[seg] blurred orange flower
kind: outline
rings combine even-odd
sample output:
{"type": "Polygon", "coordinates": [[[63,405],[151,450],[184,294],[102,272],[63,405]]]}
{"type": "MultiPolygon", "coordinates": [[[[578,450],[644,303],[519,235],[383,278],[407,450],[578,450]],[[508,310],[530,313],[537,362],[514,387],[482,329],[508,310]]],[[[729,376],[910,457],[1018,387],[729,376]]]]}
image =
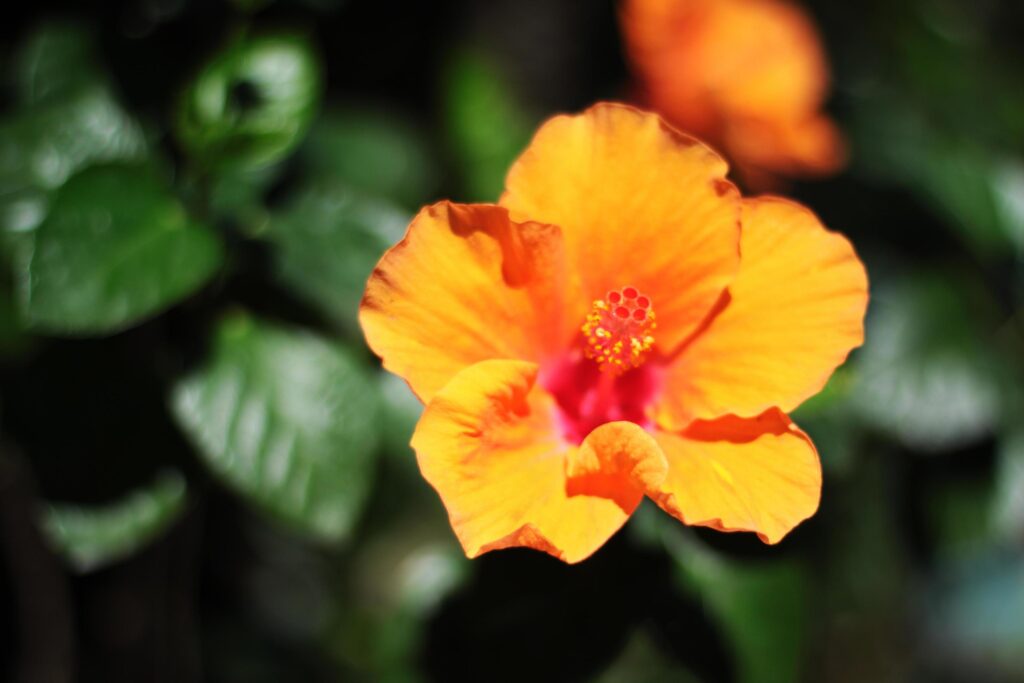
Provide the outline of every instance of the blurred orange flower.
{"type": "Polygon", "coordinates": [[[386,252],[369,280],[359,316],[368,342],[389,370],[404,378],[427,406],[411,440],[423,475],[439,493],[467,556],[516,545],[540,549],[570,563],[587,558],[623,524],[645,494],[682,522],[729,531],[751,531],[773,544],[816,511],[822,481],[814,445],[786,414],[818,390],[861,339],[867,296],[866,272],[846,238],[825,230],[814,215],[800,205],[778,198],[743,199],[725,177],[728,165],[706,146],[669,128],[659,117],[620,104],[598,104],[579,116],[557,116],[545,123],[510,172],[499,205],[439,203],[420,210],[403,240],[386,252]]]}
{"type": "Polygon", "coordinates": [[[759,187],[772,186],[776,177],[825,175],[839,170],[845,161],[844,141],[835,125],[819,112],[828,89],[829,69],[815,26],[799,7],[783,0],[625,0],[620,16],[629,56],[645,103],[679,128],[715,145],[735,164],[747,183],[759,187]]]}

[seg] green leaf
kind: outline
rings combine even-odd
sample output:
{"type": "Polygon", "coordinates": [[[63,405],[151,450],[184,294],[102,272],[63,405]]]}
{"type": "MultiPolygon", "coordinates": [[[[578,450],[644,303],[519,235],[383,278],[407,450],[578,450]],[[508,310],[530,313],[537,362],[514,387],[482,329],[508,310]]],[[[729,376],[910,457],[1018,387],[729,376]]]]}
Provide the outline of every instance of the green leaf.
{"type": "Polygon", "coordinates": [[[283,158],[301,142],[317,109],[322,86],[319,65],[307,41],[297,35],[276,35],[254,38],[243,37],[228,45],[204,67],[181,98],[176,121],[177,136],[185,151],[204,168],[217,170],[234,166],[257,167],[271,164],[283,158]]]}
{"type": "Polygon", "coordinates": [[[297,530],[313,538],[334,543],[347,537],[368,494],[377,437],[377,398],[374,385],[348,351],[309,333],[284,329],[239,315],[224,320],[218,331],[211,356],[206,365],[179,383],[173,391],[172,406],[177,420],[196,445],[205,463],[226,485],[297,530]]]}
{"type": "Polygon", "coordinates": [[[148,150],[142,129],[117,103],[107,87],[94,84],[79,88],[65,97],[19,111],[0,123],[0,227],[8,240],[31,231],[41,223],[47,212],[50,192],[59,187],[73,174],[91,164],[110,161],[134,161],[144,159],[148,150]]]}
{"type": "Polygon", "coordinates": [[[15,56],[12,71],[16,80],[18,100],[24,104],[36,104],[61,98],[72,93],[80,87],[100,83],[102,79],[96,60],[95,49],[91,36],[82,26],[69,23],[55,22],[45,24],[35,31],[20,47],[15,56]]]}
{"type": "Polygon", "coordinates": [[[72,334],[99,334],[117,331],[155,314],[196,289],[211,276],[223,258],[220,243],[204,226],[194,223],[170,191],[147,166],[107,165],[92,167],[74,176],[56,193],[49,214],[37,230],[34,243],[19,281],[21,303],[27,323],[43,331],[72,334]]]}
{"type": "Polygon", "coordinates": [[[991,502],[992,523],[1000,537],[1010,541],[1024,538],[1024,430],[1019,427],[1005,436],[999,445],[996,487],[996,492],[991,502]]]}
{"type": "Polygon", "coordinates": [[[183,513],[187,500],[185,479],[176,472],[164,472],[150,486],[135,491],[123,499],[105,506],[84,506],[60,504],[48,504],[43,511],[42,527],[53,546],[62,554],[77,571],[86,572],[111,564],[129,556],[165,532],[183,513]]]}
{"type": "Polygon", "coordinates": [[[941,130],[930,121],[931,112],[904,100],[902,96],[882,90],[882,94],[862,100],[854,120],[853,132],[857,148],[863,151],[857,156],[862,172],[890,183],[911,188],[921,201],[932,207],[948,226],[976,253],[986,258],[1001,259],[1014,252],[1024,253],[1024,225],[1020,194],[1024,186],[1024,161],[1003,149],[993,149],[978,141],[973,130],[941,130]]]}
{"type": "Polygon", "coordinates": [[[1019,208],[1012,204],[1006,205],[1007,189],[1018,197],[1023,185],[1019,176],[1021,159],[1005,158],[970,145],[960,144],[947,144],[934,147],[925,163],[925,171],[919,181],[922,193],[936,206],[945,211],[964,238],[981,253],[991,257],[1004,258],[1014,249],[1024,254],[1020,216],[1009,212],[1007,208],[1019,208]],[[1012,172],[1018,168],[1018,175],[1012,172]]]}
{"type": "Polygon", "coordinates": [[[511,88],[496,65],[482,54],[467,52],[455,56],[446,72],[444,97],[446,130],[454,152],[465,173],[463,183],[471,201],[496,201],[504,186],[504,179],[510,165],[529,142],[534,122],[511,93],[511,88]]]}
{"type": "Polygon", "coordinates": [[[807,573],[798,562],[786,559],[766,561],[755,564],[740,563],[718,555],[700,543],[689,530],[676,526],[664,529],[665,546],[676,561],[681,584],[701,600],[728,638],[737,660],[738,680],[747,683],[786,682],[800,680],[807,628],[807,573]]]}
{"type": "Polygon", "coordinates": [[[325,113],[314,125],[300,153],[310,174],[317,178],[335,178],[351,188],[376,197],[387,198],[411,209],[417,208],[429,199],[436,186],[437,173],[431,152],[421,134],[412,124],[385,110],[346,108],[325,113]]]}
{"type": "Polygon", "coordinates": [[[299,192],[279,213],[271,218],[270,227],[264,237],[276,247],[276,274],[284,284],[319,308],[338,327],[359,336],[357,312],[368,276],[386,249],[401,239],[409,220],[407,213],[385,202],[366,198],[338,184],[322,183],[299,192]]]}
{"type": "Polygon", "coordinates": [[[1006,204],[1008,196],[1021,190],[1022,184],[1019,175],[1015,176],[1012,169],[1020,169],[1021,160],[1003,157],[974,144],[951,140],[933,139],[923,150],[914,167],[908,167],[908,177],[922,198],[941,212],[949,223],[976,252],[991,258],[1004,258],[1015,249],[1024,254],[1024,243],[1021,238],[1020,216],[1013,213],[1014,204],[1006,204]]]}
{"type": "Polygon", "coordinates": [[[969,444],[991,433],[1000,418],[1002,401],[999,370],[985,335],[983,319],[992,307],[986,295],[969,281],[954,274],[925,272],[888,283],[876,281],[867,321],[866,344],[857,357],[858,382],[854,388],[853,405],[858,415],[872,426],[891,435],[909,447],[923,451],[951,449],[969,444]]]}
{"type": "Polygon", "coordinates": [[[17,256],[31,241],[28,234],[39,225],[46,213],[50,193],[74,173],[92,163],[116,160],[140,160],[145,158],[147,145],[140,127],[119,105],[108,81],[99,68],[91,35],[81,27],[67,23],[50,23],[42,26],[21,45],[13,57],[11,73],[15,82],[17,107],[0,121],[0,232],[5,250],[17,256]]]}

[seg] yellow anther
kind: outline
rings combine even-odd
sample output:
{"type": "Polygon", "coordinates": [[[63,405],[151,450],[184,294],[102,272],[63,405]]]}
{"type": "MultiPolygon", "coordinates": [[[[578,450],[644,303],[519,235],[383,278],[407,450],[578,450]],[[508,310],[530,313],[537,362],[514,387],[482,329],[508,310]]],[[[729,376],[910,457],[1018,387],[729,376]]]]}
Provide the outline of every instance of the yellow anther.
{"type": "Polygon", "coordinates": [[[595,300],[581,328],[585,338],[585,354],[599,364],[600,369],[620,373],[642,364],[654,343],[654,338],[651,333],[656,328],[655,317],[650,298],[640,294],[634,287],[626,287],[608,293],[605,299],[595,300]]]}

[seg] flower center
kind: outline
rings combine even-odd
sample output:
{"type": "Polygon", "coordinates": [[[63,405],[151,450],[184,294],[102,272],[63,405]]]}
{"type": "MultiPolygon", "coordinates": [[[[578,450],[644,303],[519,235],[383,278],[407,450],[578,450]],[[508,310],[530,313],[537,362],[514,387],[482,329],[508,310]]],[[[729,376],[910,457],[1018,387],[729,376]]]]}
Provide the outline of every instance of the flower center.
{"type": "Polygon", "coordinates": [[[646,410],[660,390],[661,377],[657,365],[653,363],[622,373],[602,372],[596,363],[586,358],[579,347],[544,368],[539,382],[556,400],[558,422],[566,439],[573,444],[580,444],[593,429],[608,422],[631,421],[647,429],[651,424],[646,410]]]}
{"type": "Polygon", "coordinates": [[[617,375],[643,364],[654,342],[652,333],[656,327],[655,317],[650,298],[641,294],[636,288],[628,286],[618,290],[609,291],[604,299],[595,300],[581,328],[585,339],[584,354],[597,363],[601,371],[617,375]]]}

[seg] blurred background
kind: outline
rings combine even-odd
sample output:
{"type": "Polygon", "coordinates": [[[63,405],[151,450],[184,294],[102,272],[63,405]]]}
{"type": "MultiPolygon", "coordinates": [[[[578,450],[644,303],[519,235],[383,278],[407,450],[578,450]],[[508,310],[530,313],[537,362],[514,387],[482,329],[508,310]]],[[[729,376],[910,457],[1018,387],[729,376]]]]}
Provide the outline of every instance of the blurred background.
{"type": "Polygon", "coordinates": [[[685,528],[647,503],[605,547],[576,567],[524,549],[465,559],[407,444],[420,409],[402,382],[383,373],[363,343],[354,315],[366,276],[420,205],[442,198],[494,201],[510,164],[542,119],[604,99],[644,101],[613,0],[448,0],[416,3],[369,0],[43,0],[9,8],[2,23],[0,173],[0,679],[16,681],[742,681],[1024,681],[1024,43],[1024,4],[1010,0],[877,0],[803,3],[832,66],[832,92],[823,106],[846,138],[848,162],[829,176],[773,178],[772,189],[802,201],[855,243],[872,277],[867,340],[822,392],[794,414],[818,445],[826,473],[821,510],[776,547],[763,546],[754,536],[685,528]]]}

